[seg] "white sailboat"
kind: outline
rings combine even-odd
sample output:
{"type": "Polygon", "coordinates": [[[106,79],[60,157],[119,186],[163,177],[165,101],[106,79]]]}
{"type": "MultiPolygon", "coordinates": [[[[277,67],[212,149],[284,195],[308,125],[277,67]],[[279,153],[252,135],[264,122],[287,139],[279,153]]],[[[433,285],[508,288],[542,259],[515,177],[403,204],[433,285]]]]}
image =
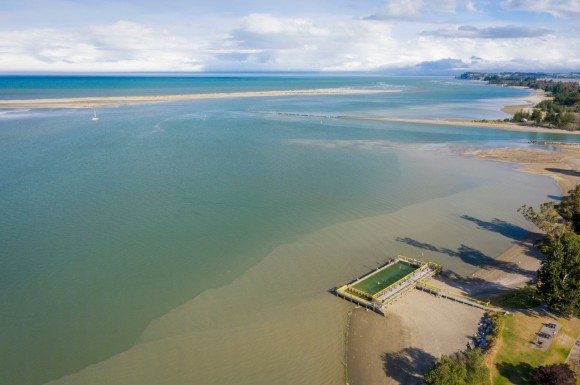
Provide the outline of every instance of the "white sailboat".
{"type": "Polygon", "coordinates": [[[95,121],[99,120],[99,119],[96,114],[96,110],[94,110],[94,114],[92,120],[95,121]]]}

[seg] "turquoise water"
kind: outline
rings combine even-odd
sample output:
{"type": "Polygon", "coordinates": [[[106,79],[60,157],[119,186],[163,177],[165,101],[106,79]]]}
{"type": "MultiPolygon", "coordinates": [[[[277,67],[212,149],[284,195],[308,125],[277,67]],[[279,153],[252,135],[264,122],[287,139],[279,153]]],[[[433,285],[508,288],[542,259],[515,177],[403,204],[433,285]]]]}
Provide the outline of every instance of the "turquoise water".
{"type": "MultiPolygon", "coordinates": [[[[364,95],[321,95],[190,101],[105,108],[98,111],[100,120],[94,123],[91,110],[0,110],[0,309],[0,384],[41,384],[78,371],[133,347],[151,322],[212,288],[224,287],[256,265],[275,248],[337,223],[395,212],[414,205],[471,191],[483,191],[490,180],[506,178],[514,168],[477,161],[481,176],[464,170],[467,161],[433,151],[441,147],[490,147],[515,142],[525,147],[528,140],[578,140],[563,135],[531,134],[485,129],[285,116],[276,112],[365,115],[393,117],[498,117],[502,99],[527,95],[525,91],[439,78],[320,77],[253,77],[92,78],[88,77],[0,77],[1,97],[7,99],[77,96],[131,95],[287,89],[340,88],[401,89],[399,93],[364,95]]],[[[522,236],[526,225],[514,211],[523,203],[538,204],[557,191],[550,180],[520,173],[498,190],[485,193],[491,202],[502,200],[502,205],[485,207],[485,212],[511,222],[509,237],[522,236]],[[515,194],[506,199],[505,191],[515,194]]],[[[457,272],[466,274],[478,265],[476,260],[449,261],[457,272]]],[[[495,238],[500,246],[510,241],[501,233],[495,238]]],[[[385,254],[398,254],[397,246],[385,254]]]]}

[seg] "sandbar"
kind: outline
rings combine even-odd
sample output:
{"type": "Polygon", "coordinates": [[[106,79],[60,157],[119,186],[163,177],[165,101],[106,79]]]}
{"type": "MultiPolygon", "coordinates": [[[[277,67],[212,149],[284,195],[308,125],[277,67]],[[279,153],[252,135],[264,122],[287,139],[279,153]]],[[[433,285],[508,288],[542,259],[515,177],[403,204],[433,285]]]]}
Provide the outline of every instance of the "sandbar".
{"type": "Polygon", "coordinates": [[[552,129],[529,125],[521,125],[514,123],[499,121],[482,121],[462,119],[414,119],[394,118],[372,117],[368,117],[344,115],[335,117],[341,119],[366,120],[391,122],[408,123],[421,124],[434,125],[432,124],[440,125],[457,126],[472,127],[491,128],[510,131],[529,132],[541,133],[564,134],[579,135],[580,131],[570,131],[559,129],[552,129]]]}
{"type": "Polygon", "coordinates": [[[309,89],[303,90],[262,91],[244,92],[208,93],[191,94],[169,95],[114,96],[94,97],[64,98],[30,99],[31,100],[0,100],[0,109],[15,108],[89,108],[106,107],[118,105],[148,103],[166,102],[188,100],[214,99],[229,98],[264,97],[306,95],[333,95],[366,94],[400,92],[400,90],[381,90],[359,89],[309,89]]]}

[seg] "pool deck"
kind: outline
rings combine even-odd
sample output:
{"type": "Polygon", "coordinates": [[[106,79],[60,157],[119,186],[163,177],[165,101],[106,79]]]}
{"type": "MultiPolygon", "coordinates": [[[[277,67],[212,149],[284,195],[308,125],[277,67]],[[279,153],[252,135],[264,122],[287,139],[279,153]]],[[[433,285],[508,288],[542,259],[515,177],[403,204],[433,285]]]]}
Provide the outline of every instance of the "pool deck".
{"type": "Polygon", "coordinates": [[[392,259],[382,266],[375,270],[345,285],[339,287],[334,291],[338,296],[372,310],[384,316],[383,308],[389,305],[406,294],[411,290],[415,288],[418,284],[423,283],[439,272],[442,266],[433,262],[425,262],[398,255],[397,259],[392,259]],[[417,269],[391,284],[374,294],[364,292],[353,287],[366,279],[368,279],[384,270],[389,268],[399,262],[406,263],[417,267],[417,269]]]}

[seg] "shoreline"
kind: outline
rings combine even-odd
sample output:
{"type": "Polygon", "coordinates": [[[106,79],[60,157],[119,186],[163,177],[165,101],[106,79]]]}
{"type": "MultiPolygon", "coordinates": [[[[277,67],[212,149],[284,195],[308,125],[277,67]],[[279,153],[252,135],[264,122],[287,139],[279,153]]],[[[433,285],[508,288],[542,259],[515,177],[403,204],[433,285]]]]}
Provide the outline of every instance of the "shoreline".
{"type": "MultiPolygon", "coordinates": [[[[469,322],[478,323],[472,319],[476,313],[470,312],[466,305],[456,311],[464,311],[446,319],[451,312],[448,307],[456,303],[413,290],[408,297],[391,306],[387,311],[388,320],[373,314],[354,312],[359,317],[349,321],[351,338],[345,347],[349,365],[350,381],[351,385],[362,385],[366,383],[391,385],[398,384],[421,384],[423,374],[430,368],[432,361],[441,355],[465,348],[455,339],[457,335],[469,335],[469,322]],[[403,367],[402,373],[390,371],[388,367],[397,364],[403,367]],[[425,344],[425,329],[434,326],[425,344]],[[425,312],[424,316],[429,318],[429,322],[422,324],[421,311],[425,312]],[[362,346],[357,353],[351,351],[353,346],[362,346]],[[377,352],[388,350],[380,355],[382,362],[377,359],[377,352]],[[450,324],[455,333],[446,334],[450,324]]],[[[470,296],[488,296],[529,285],[535,278],[542,259],[542,254],[533,244],[541,235],[540,230],[534,228],[496,257],[492,265],[479,268],[470,277],[457,279],[435,278],[436,285],[448,290],[458,291],[470,296]]],[[[563,195],[580,183],[580,148],[572,145],[554,144],[560,151],[518,148],[503,148],[464,151],[460,156],[470,156],[479,160],[491,160],[521,165],[516,171],[548,176],[554,180],[563,195]]],[[[555,132],[549,129],[537,128],[533,131],[520,126],[506,123],[483,123],[472,121],[443,121],[420,119],[391,119],[369,118],[367,120],[377,120],[425,124],[448,124],[452,125],[490,127],[517,131],[540,132],[555,132]]],[[[546,96],[535,92],[536,102],[522,107],[531,108],[546,96]]]]}
{"type": "MultiPolygon", "coordinates": [[[[347,352],[351,385],[363,385],[367,383],[390,385],[401,384],[421,384],[420,378],[430,368],[431,362],[442,354],[449,354],[465,347],[457,336],[471,335],[469,327],[477,324],[477,309],[443,299],[413,289],[408,296],[387,308],[387,319],[359,309],[354,310],[355,318],[350,323],[349,338],[347,352]],[[384,358],[382,362],[377,359],[380,350],[387,352],[389,359],[409,367],[405,373],[391,372],[387,370],[389,364],[384,358]],[[430,317],[430,322],[424,322],[424,317],[430,317]]],[[[493,264],[479,268],[470,277],[434,277],[434,284],[445,290],[460,292],[468,296],[484,298],[529,285],[534,280],[542,259],[542,253],[534,246],[534,242],[542,233],[535,227],[496,257],[493,264]]],[[[544,150],[513,148],[465,151],[462,155],[469,155],[476,159],[498,161],[522,165],[514,172],[524,172],[549,176],[556,182],[563,196],[580,181],[580,150],[577,146],[562,144],[559,152],[544,150]]]]}
{"type": "Polygon", "coordinates": [[[22,100],[0,100],[0,109],[23,108],[72,108],[87,109],[99,107],[107,107],[119,105],[153,103],[187,100],[219,99],[228,98],[263,97],[305,95],[335,95],[368,94],[401,92],[401,90],[381,90],[359,89],[309,89],[301,90],[261,91],[187,94],[173,95],[157,95],[123,96],[85,97],[71,98],[54,98],[22,100]]]}
{"type": "Polygon", "coordinates": [[[552,143],[549,145],[559,149],[559,151],[552,151],[539,149],[519,148],[506,147],[481,150],[470,150],[464,151],[462,155],[467,155],[479,160],[487,160],[496,161],[520,165],[517,171],[540,175],[549,176],[555,181],[564,196],[580,182],[580,146],[573,144],[560,143],[558,144],[552,143]]]}
{"type": "Polygon", "coordinates": [[[511,115],[522,110],[531,113],[534,106],[545,100],[551,100],[553,97],[548,96],[544,90],[536,89],[531,89],[527,87],[515,87],[515,86],[511,88],[516,88],[525,89],[533,92],[528,96],[523,98],[516,98],[516,100],[520,100],[526,103],[526,104],[507,105],[503,106],[500,110],[505,113],[511,115]]]}
{"type": "MultiPolygon", "coordinates": [[[[563,197],[580,183],[580,149],[573,145],[563,144],[551,144],[560,149],[560,152],[536,149],[514,148],[500,148],[484,150],[466,150],[463,155],[470,155],[479,160],[489,160],[521,165],[516,171],[539,175],[547,176],[555,181],[563,197]]],[[[534,241],[541,237],[541,231],[535,227],[502,253],[494,260],[501,264],[508,264],[518,267],[522,273],[514,274],[503,271],[497,267],[481,268],[470,277],[486,281],[489,287],[519,288],[525,286],[535,278],[535,272],[539,269],[542,255],[538,249],[534,247],[534,241]]],[[[477,289],[482,287],[473,286],[471,292],[463,290],[468,294],[478,295],[477,289]]],[[[493,290],[488,290],[485,294],[493,294],[493,290]]]]}

